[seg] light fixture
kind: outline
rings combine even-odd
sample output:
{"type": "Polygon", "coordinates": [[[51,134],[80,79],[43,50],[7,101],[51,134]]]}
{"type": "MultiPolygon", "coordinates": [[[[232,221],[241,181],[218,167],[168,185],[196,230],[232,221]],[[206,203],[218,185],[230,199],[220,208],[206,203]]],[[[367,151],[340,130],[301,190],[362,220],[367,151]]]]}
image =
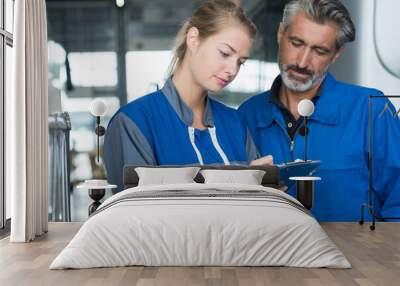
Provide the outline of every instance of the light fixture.
{"type": "Polygon", "coordinates": [[[107,106],[105,102],[101,99],[96,99],[91,102],[89,106],[89,110],[92,115],[96,117],[96,124],[95,133],[97,136],[97,163],[99,163],[100,152],[99,149],[99,138],[104,135],[106,131],[104,127],[100,125],[100,117],[104,116],[106,114],[107,110],[107,106]]]}
{"type": "Polygon", "coordinates": [[[307,122],[307,118],[311,116],[313,113],[315,108],[314,103],[310,100],[308,99],[304,99],[300,101],[298,105],[298,111],[300,115],[304,117],[304,131],[302,135],[304,135],[305,142],[304,145],[305,150],[304,151],[304,161],[307,162],[307,139],[308,135],[307,122]]]}
{"type": "Polygon", "coordinates": [[[121,8],[125,5],[125,1],[123,0],[116,0],[116,3],[117,7],[121,8]]]}

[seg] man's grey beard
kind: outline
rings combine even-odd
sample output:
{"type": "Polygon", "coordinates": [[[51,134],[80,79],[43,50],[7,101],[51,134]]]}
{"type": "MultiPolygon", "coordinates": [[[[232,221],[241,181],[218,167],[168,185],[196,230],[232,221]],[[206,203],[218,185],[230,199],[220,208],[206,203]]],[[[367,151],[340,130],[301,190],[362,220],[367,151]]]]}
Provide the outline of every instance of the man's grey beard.
{"type": "Polygon", "coordinates": [[[321,73],[316,73],[312,75],[310,79],[305,82],[302,82],[296,81],[290,78],[287,69],[287,65],[286,65],[279,63],[280,74],[283,82],[286,87],[290,90],[296,92],[304,92],[309,90],[315,87],[322,82],[325,77],[327,73],[327,71],[325,71],[321,73]]]}

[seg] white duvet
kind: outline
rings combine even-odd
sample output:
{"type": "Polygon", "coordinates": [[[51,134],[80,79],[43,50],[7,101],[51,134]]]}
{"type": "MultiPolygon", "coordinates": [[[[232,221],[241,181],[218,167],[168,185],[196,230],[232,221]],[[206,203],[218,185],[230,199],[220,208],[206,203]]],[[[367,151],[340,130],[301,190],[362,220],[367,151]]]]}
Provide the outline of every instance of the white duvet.
{"type": "Polygon", "coordinates": [[[106,200],[99,208],[98,212],[87,220],[72,240],[50,265],[50,269],[106,267],[135,265],[156,266],[271,266],[316,267],[351,268],[350,264],[341,252],[330,239],[315,219],[299,206],[300,203],[288,195],[275,189],[252,185],[224,184],[194,184],[137,187],[126,190],[106,200]],[[175,190],[203,193],[228,192],[242,194],[238,198],[234,194],[225,197],[213,196],[176,196],[172,197],[120,199],[132,195],[170,191],[175,190]],[[263,191],[269,198],[251,197],[252,191],[263,191]]]}

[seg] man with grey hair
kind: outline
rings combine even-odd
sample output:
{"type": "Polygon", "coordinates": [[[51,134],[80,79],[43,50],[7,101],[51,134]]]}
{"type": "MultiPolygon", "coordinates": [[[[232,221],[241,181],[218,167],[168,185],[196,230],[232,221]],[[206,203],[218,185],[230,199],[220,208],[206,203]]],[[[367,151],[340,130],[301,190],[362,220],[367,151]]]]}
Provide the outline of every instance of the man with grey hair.
{"type": "MultiPolygon", "coordinates": [[[[369,95],[384,96],[379,90],[352,85],[337,81],[328,71],[329,66],[339,57],[347,43],[355,40],[355,28],[348,11],[338,0],[293,0],[286,5],[277,36],[279,46],[278,59],[280,74],[275,80],[270,90],[253,97],[241,105],[239,112],[249,128],[261,155],[273,155],[275,163],[283,163],[304,157],[305,134],[308,139],[308,159],[321,160],[321,164],[316,175],[322,177],[321,181],[316,183],[313,212],[316,218],[323,221],[354,221],[360,219],[360,206],[367,201],[369,182],[368,156],[369,150],[369,95]],[[310,116],[306,129],[297,107],[299,102],[304,99],[313,100],[316,111],[310,116]]],[[[389,112],[381,112],[387,107],[394,109],[389,100],[383,98],[374,102],[373,113],[374,131],[372,171],[376,214],[387,217],[400,216],[400,153],[397,148],[400,143],[400,120],[389,112]]],[[[294,194],[293,188],[289,193],[294,194]]]]}

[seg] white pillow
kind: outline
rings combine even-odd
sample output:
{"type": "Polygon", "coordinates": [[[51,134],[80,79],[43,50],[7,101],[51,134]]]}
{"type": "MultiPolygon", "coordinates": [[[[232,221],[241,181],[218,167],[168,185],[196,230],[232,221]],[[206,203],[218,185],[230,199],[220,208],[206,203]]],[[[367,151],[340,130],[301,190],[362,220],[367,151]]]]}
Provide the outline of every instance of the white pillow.
{"type": "Polygon", "coordinates": [[[157,185],[174,184],[195,183],[194,179],[201,168],[197,167],[188,167],[168,168],[164,168],[160,167],[156,168],[138,167],[134,169],[138,175],[139,179],[138,185],[140,186],[157,185]]]}
{"type": "Polygon", "coordinates": [[[262,170],[251,169],[247,170],[225,170],[209,169],[201,170],[200,172],[204,178],[206,183],[231,183],[240,184],[257,185],[261,185],[263,177],[266,172],[262,170]]]}

